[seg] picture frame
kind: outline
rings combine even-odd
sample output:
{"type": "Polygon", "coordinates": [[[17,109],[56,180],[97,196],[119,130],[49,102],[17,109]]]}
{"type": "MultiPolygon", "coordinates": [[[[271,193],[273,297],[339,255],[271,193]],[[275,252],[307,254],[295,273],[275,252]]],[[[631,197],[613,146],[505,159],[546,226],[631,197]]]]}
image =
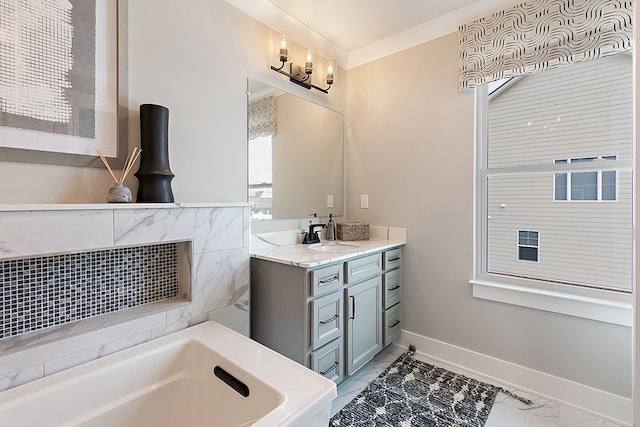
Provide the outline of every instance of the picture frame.
{"type": "MultiPolygon", "coordinates": [[[[4,99],[4,106],[0,111],[0,161],[20,162],[103,168],[103,164],[97,154],[96,148],[102,151],[112,168],[122,168],[128,151],[127,62],[127,0],[71,0],[75,21],[68,18],[70,11],[63,11],[62,28],[72,27],[73,37],[63,31],[56,31],[56,35],[61,34],[60,40],[55,40],[56,48],[66,48],[67,56],[55,56],[50,66],[44,65],[43,77],[26,77],[14,94],[15,102],[11,108],[6,107],[9,103],[4,99]],[[59,85],[52,94],[38,85],[41,79],[53,79],[53,86],[59,85]],[[77,84],[73,81],[68,60],[69,54],[73,59],[73,65],[81,76],[76,78],[77,84]],[[29,105],[30,98],[16,94],[30,93],[38,106],[29,105]],[[94,32],[94,43],[87,37],[88,31],[94,32]],[[75,96],[78,106],[68,100],[75,96]],[[51,69],[59,73],[52,76],[51,69]],[[95,25],[86,25],[87,20],[95,25]]],[[[50,53],[51,47],[42,42],[43,56],[50,53]]],[[[14,64],[0,64],[5,69],[15,66],[15,71],[20,69],[14,64]]],[[[42,14],[53,14],[59,11],[46,9],[42,14]]],[[[28,27],[32,21],[28,17],[23,20],[28,27]]],[[[56,19],[59,15],[54,15],[47,20],[56,19]]],[[[36,60],[46,61],[40,55],[36,60]]]]}

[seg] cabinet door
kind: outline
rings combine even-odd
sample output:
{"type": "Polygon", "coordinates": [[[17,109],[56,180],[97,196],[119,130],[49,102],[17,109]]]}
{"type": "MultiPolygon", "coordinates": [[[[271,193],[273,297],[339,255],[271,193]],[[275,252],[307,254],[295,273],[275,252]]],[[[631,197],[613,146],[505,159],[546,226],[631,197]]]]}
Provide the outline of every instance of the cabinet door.
{"type": "Polygon", "coordinates": [[[316,349],[333,340],[342,336],[343,326],[343,296],[342,292],[334,292],[334,293],[321,297],[311,301],[311,348],[316,349]]]}
{"type": "Polygon", "coordinates": [[[381,276],[377,276],[346,289],[346,310],[348,314],[347,321],[347,376],[352,374],[370,360],[382,349],[382,321],[381,317],[382,293],[381,276]]]}

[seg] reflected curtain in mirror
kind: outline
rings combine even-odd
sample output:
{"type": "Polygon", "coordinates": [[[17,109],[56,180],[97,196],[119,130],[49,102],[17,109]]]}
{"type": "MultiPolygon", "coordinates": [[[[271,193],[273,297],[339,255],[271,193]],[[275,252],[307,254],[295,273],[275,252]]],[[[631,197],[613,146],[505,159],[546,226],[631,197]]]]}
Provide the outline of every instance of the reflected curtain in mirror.
{"type": "Polygon", "coordinates": [[[249,103],[248,109],[248,138],[251,140],[259,137],[272,136],[277,135],[278,123],[278,111],[276,98],[272,96],[249,103]]]}

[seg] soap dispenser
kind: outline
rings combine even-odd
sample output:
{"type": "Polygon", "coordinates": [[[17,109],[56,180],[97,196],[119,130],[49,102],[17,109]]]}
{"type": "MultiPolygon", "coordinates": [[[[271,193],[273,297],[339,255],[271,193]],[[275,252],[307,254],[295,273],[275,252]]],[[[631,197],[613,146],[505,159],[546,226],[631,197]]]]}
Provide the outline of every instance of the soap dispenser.
{"type": "Polygon", "coordinates": [[[335,223],[333,220],[331,212],[329,215],[329,220],[327,224],[326,235],[326,240],[329,241],[335,241],[336,239],[336,228],[335,223]]]}

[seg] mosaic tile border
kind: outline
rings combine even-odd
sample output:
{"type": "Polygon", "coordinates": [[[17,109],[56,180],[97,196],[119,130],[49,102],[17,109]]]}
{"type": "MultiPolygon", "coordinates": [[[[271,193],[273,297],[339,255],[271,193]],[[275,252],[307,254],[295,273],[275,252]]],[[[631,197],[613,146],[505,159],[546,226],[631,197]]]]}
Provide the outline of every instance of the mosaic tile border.
{"type": "Polygon", "coordinates": [[[121,248],[1,261],[0,266],[0,277],[2,285],[0,292],[0,339],[121,310],[176,297],[179,291],[179,257],[178,242],[121,248]]]}

